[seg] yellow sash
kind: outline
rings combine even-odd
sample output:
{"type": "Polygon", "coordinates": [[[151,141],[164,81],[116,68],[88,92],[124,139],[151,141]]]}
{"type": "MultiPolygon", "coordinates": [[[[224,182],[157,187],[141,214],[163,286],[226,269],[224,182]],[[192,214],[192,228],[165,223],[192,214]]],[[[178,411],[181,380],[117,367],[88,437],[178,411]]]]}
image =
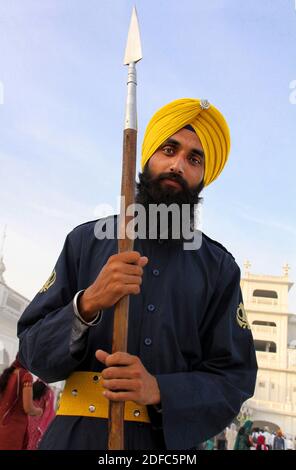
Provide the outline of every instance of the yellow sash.
{"type": "MultiPolygon", "coordinates": [[[[92,372],[74,372],[67,380],[58,408],[57,415],[61,415],[82,416],[102,418],[108,419],[109,407],[109,400],[102,395],[104,389],[101,384],[101,378],[100,373],[92,372]]],[[[146,405],[140,405],[132,401],[126,401],[124,417],[125,421],[132,421],[150,423],[150,420],[146,405]]]]}

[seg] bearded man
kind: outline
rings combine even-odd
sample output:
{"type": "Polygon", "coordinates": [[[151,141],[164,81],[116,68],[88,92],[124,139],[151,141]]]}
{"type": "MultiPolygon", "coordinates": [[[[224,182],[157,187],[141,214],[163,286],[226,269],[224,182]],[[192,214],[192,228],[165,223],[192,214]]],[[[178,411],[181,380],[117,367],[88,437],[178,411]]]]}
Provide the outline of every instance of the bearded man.
{"type": "Polygon", "coordinates": [[[227,124],[220,111],[206,100],[180,99],[166,105],[153,116],[147,127],[142,147],[142,171],[137,184],[136,203],[144,209],[144,216],[138,220],[146,226],[134,243],[134,251],[117,254],[117,238],[102,237],[102,223],[118,226],[117,215],[99,221],[99,231],[96,221],[79,225],[67,236],[64,247],[50,278],[24,312],[19,322],[20,358],[27,368],[47,382],[67,380],[57,415],[43,438],[40,449],[107,449],[108,433],[108,400],[125,401],[125,449],[192,449],[220,432],[236,417],[243,402],[252,396],[255,385],[257,366],[252,336],[244,309],[240,286],[240,270],[233,257],[222,245],[195,229],[195,216],[201,190],[215,180],[224,168],[230,150],[230,137],[227,124]],[[111,354],[114,306],[124,295],[130,295],[128,345],[128,353],[118,352],[111,354]],[[164,231],[162,215],[152,221],[149,212],[152,205],[170,207],[173,203],[177,217],[168,219],[164,231]],[[195,242],[188,248],[188,228],[195,242]],[[189,217],[183,217],[183,207],[189,207],[189,217]],[[172,220],[179,221],[179,233],[172,220]]]}

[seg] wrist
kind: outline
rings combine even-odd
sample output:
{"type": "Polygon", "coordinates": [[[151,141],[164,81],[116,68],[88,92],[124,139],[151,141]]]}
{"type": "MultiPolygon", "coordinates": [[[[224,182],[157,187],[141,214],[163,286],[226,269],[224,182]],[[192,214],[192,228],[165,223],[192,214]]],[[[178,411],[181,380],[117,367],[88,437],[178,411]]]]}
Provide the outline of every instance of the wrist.
{"type": "Polygon", "coordinates": [[[73,304],[74,314],[80,321],[82,323],[89,327],[90,326],[95,326],[98,324],[102,317],[102,310],[95,311],[93,315],[92,310],[93,309],[86,311],[90,313],[83,312],[85,313],[83,314],[82,315],[81,306],[79,302],[80,297],[84,294],[85,290],[81,290],[76,293],[73,300],[73,304]]]}
{"type": "Polygon", "coordinates": [[[98,312],[98,310],[102,310],[97,306],[93,306],[91,301],[88,296],[86,291],[83,291],[79,296],[77,300],[77,306],[81,317],[87,322],[91,322],[96,316],[98,312]]]}

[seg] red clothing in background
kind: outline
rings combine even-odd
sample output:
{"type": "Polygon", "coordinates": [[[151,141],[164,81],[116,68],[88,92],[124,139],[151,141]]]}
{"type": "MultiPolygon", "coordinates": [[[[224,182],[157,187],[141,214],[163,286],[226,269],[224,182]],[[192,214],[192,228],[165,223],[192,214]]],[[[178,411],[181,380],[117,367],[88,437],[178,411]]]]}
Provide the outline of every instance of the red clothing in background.
{"type": "Polygon", "coordinates": [[[23,390],[24,386],[32,386],[33,377],[26,369],[18,368],[10,375],[6,388],[0,396],[0,450],[19,450],[26,449],[28,438],[27,432],[28,422],[28,417],[23,408],[23,390]]]}
{"type": "Polygon", "coordinates": [[[48,387],[46,393],[38,400],[34,400],[35,407],[40,407],[43,411],[42,416],[29,416],[28,434],[29,436],[27,450],[36,450],[41,439],[47,428],[55,416],[54,405],[54,394],[52,390],[48,387]]]}

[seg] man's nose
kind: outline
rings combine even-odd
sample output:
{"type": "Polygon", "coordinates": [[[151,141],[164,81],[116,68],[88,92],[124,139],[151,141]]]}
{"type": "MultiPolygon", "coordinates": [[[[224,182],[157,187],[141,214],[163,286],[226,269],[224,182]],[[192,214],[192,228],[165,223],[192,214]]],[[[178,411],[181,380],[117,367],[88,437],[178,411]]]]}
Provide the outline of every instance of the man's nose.
{"type": "Polygon", "coordinates": [[[183,174],[184,172],[184,160],[182,155],[181,154],[177,154],[174,158],[171,159],[170,166],[170,172],[174,172],[179,174],[183,174]]]}

